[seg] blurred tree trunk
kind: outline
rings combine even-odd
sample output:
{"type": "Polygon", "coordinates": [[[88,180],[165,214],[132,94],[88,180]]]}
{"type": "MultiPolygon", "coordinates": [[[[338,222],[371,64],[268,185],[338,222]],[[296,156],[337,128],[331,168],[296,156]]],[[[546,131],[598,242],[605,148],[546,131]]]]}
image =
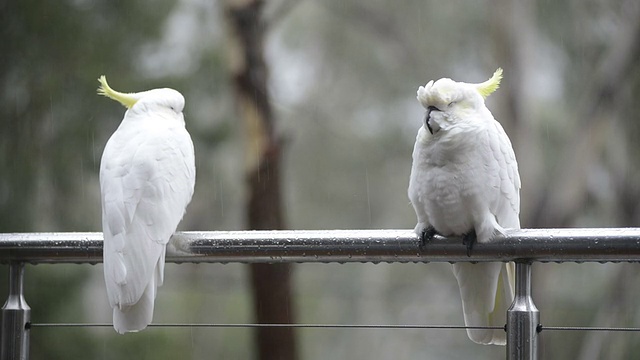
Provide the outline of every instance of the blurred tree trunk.
{"type": "MultiPolygon", "coordinates": [[[[282,142],[275,132],[274,117],[271,107],[267,85],[268,71],[264,56],[264,36],[267,30],[263,15],[264,2],[260,0],[226,0],[225,5],[225,14],[230,30],[229,42],[231,59],[230,64],[235,90],[237,106],[244,123],[246,136],[245,158],[249,193],[247,205],[248,229],[257,230],[285,229],[285,223],[282,208],[280,182],[282,142]]],[[[294,316],[291,292],[291,264],[251,264],[250,268],[255,314],[257,323],[294,323],[294,316]]],[[[257,328],[255,332],[258,358],[266,360],[276,359],[287,360],[296,358],[296,348],[293,328],[257,328]]]]}

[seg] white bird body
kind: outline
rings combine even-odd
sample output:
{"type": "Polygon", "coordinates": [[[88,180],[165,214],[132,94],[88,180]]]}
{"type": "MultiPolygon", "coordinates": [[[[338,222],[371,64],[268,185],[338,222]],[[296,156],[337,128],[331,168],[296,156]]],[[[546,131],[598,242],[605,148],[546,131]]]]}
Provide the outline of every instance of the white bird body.
{"type": "Polygon", "coordinates": [[[113,326],[120,333],[142,330],[152,321],[156,289],[163,283],[165,251],[166,245],[177,227],[192,196],[195,182],[195,165],[193,144],[185,126],[183,115],[184,99],[180,93],[171,89],[158,89],[132,94],[122,94],[109,89],[105,79],[101,93],[118,101],[129,107],[122,122],[106,144],[101,161],[100,178],[102,201],[102,218],[104,238],[104,273],[109,302],[113,310],[113,326]]]}
{"type": "MultiPolygon", "coordinates": [[[[520,181],[515,156],[510,142],[502,127],[494,118],[484,104],[484,98],[496,89],[501,76],[499,69],[491,80],[480,85],[455,82],[449,79],[442,79],[418,89],[418,99],[428,111],[425,122],[418,132],[415,145],[408,194],[417,215],[418,222],[415,231],[420,235],[431,228],[444,237],[466,235],[475,230],[479,244],[489,242],[498,233],[504,233],[504,228],[520,228],[519,217],[519,197],[520,181]]],[[[506,322],[506,312],[513,299],[514,276],[513,264],[493,263],[455,263],[453,269],[460,288],[466,326],[503,326],[506,322]]],[[[467,330],[470,338],[475,342],[485,344],[506,344],[506,338],[503,330],[480,330],[467,330]]]]}

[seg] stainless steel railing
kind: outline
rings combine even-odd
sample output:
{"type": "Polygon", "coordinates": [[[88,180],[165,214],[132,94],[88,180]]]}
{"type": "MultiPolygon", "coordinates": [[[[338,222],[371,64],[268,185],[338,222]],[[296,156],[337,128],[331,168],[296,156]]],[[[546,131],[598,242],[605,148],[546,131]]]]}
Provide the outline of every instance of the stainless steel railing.
{"type": "MultiPolygon", "coordinates": [[[[476,244],[470,257],[460,239],[437,237],[423,247],[419,247],[419,240],[412,230],[329,230],[185,232],[174,235],[167,248],[166,262],[218,263],[233,262],[249,263],[316,262],[449,262],[516,261],[516,298],[507,314],[507,359],[538,359],[539,313],[531,296],[531,262],[640,262],[640,228],[578,229],[526,229],[509,231],[489,244],[476,244]]],[[[30,319],[30,309],[24,298],[22,289],[24,264],[51,263],[98,263],[102,261],[102,233],[0,233],[0,262],[10,266],[10,283],[9,296],[2,310],[2,325],[0,359],[28,359],[30,319]]]]}

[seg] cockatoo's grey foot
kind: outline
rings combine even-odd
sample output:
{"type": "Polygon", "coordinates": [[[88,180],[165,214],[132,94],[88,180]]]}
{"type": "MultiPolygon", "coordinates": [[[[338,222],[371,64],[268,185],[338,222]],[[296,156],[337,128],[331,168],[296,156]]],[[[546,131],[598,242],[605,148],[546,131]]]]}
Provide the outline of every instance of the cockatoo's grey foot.
{"type": "Polygon", "coordinates": [[[433,226],[429,226],[422,230],[422,231],[420,235],[420,242],[419,247],[423,249],[426,245],[428,241],[429,243],[437,233],[437,232],[433,226]]]}
{"type": "Polygon", "coordinates": [[[470,257],[471,251],[475,242],[477,241],[477,236],[474,228],[471,231],[463,236],[463,245],[466,245],[467,251],[467,256],[470,257]]]}

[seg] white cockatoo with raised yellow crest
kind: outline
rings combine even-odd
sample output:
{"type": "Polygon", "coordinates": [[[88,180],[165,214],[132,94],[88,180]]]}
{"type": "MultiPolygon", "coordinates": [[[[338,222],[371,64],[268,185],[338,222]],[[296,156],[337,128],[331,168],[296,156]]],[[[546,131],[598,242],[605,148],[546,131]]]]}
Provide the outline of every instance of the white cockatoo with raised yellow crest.
{"type": "Polygon", "coordinates": [[[183,118],[184,98],[177,90],[165,88],[133,93],[121,93],[110,88],[105,77],[101,75],[98,93],[119,102],[127,108],[123,120],[106,144],[100,164],[100,181],[102,205],[102,222],[104,238],[104,275],[109,302],[113,310],[113,326],[118,333],[144,330],[152,320],[157,287],[162,285],[163,281],[166,245],[182,218],[194,191],[195,175],[194,147],[183,118]]]}
{"type": "MultiPolygon", "coordinates": [[[[520,229],[519,214],[520,203],[519,192],[521,186],[516,159],[510,140],[502,127],[485,105],[485,99],[498,88],[503,75],[500,67],[489,80],[479,84],[457,82],[447,78],[429,82],[417,90],[417,99],[426,110],[424,121],[418,132],[414,148],[408,195],[417,215],[418,224],[415,229],[423,244],[431,240],[436,233],[445,236],[462,236],[469,253],[474,242],[487,243],[507,228],[520,229]]],[[[453,264],[453,271],[460,289],[465,325],[471,327],[504,326],[506,322],[506,313],[514,298],[514,263],[460,263],[453,264]]],[[[467,334],[475,343],[505,345],[507,336],[502,329],[468,329],[467,334]]]]}

